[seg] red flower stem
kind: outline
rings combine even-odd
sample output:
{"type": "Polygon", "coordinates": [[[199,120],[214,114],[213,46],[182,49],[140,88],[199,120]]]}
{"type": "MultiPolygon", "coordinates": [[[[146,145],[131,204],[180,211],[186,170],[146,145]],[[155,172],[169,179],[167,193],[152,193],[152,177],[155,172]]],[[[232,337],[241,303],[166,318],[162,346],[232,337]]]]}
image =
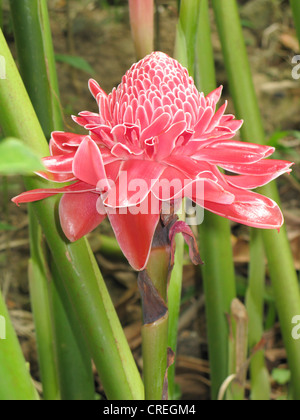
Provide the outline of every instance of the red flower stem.
{"type": "MultiPolygon", "coordinates": [[[[265,142],[265,134],[255,92],[245,44],[236,1],[232,0],[212,0],[224,56],[230,87],[238,116],[245,121],[242,129],[243,139],[250,141],[256,141],[262,144],[265,142]]],[[[286,347],[292,378],[293,395],[295,399],[300,399],[300,340],[295,340],[291,333],[293,325],[292,320],[294,316],[299,315],[300,301],[299,286],[290,247],[284,226],[279,233],[272,230],[266,230],[262,232],[276,303],[281,325],[281,329],[286,347]]],[[[279,202],[278,191],[274,182],[260,189],[261,193],[279,202]]]]}
{"type": "Polygon", "coordinates": [[[131,27],[133,40],[134,42],[137,59],[139,60],[153,51],[154,47],[154,0],[129,0],[129,6],[131,27]]]}

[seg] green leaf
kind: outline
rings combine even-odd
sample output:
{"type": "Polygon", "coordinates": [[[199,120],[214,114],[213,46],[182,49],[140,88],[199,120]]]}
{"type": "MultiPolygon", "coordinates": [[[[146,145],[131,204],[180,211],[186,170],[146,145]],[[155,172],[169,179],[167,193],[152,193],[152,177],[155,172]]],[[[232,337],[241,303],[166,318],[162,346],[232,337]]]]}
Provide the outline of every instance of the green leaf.
{"type": "Polygon", "coordinates": [[[269,145],[277,148],[279,145],[280,140],[281,140],[287,136],[289,135],[289,131],[275,131],[270,137],[267,143],[269,145]]]}
{"type": "Polygon", "coordinates": [[[274,368],[272,371],[272,377],[279,385],[283,385],[287,384],[290,380],[291,378],[291,374],[290,370],[286,369],[282,369],[274,368]]]}
{"type": "Polygon", "coordinates": [[[0,231],[6,230],[4,231],[14,230],[15,228],[14,226],[4,223],[0,222],[0,231]]]}
{"type": "Polygon", "coordinates": [[[0,142],[0,175],[6,175],[19,174],[26,175],[31,174],[35,171],[45,169],[42,163],[38,157],[26,146],[19,140],[14,138],[8,138],[0,142]]]}
{"type": "Polygon", "coordinates": [[[55,57],[56,61],[66,63],[73,67],[88,73],[92,75],[96,74],[94,70],[91,66],[84,58],[78,56],[74,56],[63,54],[55,54],[55,57]]]}

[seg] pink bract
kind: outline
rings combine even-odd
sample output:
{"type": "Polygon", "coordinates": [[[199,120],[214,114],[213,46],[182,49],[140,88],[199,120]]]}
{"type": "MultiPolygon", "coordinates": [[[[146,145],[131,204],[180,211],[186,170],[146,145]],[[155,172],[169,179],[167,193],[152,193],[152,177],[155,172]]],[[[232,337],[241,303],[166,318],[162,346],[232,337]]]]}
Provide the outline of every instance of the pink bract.
{"type": "Polygon", "coordinates": [[[39,200],[58,193],[63,193],[59,209],[62,229],[69,240],[75,241],[94,229],[107,215],[123,252],[132,266],[138,270],[144,269],[147,263],[155,230],[160,218],[162,202],[188,197],[210,211],[234,221],[259,228],[279,228],[283,222],[282,214],[276,203],[270,199],[249,190],[263,185],[286,172],[290,172],[291,162],[267,159],[274,151],[273,147],[231,140],[242,125],[242,121],[234,119],[234,115],[225,115],[226,103],[216,110],[222,91],[221,87],[206,96],[198,92],[193,80],[179,62],[160,52],[154,52],[131,67],[124,76],[119,86],[107,95],[94,80],[89,80],[89,87],[98,104],[99,113],[83,112],[72,119],[89,131],[86,136],[63,132],[53,132],[50,144],[50,156],[43,159],[47,171],[38,173],[42,177],[57,182],[74,182],[67,187],[28,191],[13,199],[16,204],[39,200]],[[157,187],[161,182],[177,180],[176,187],[166,190],[157,187]],[[204,188],[204,201],[197,193],[197,183],[204,188]],[[140,191],[131,187],[136,185],[136,181],[143,182],[140,191]],[[219,168],[229,171],[234,175],[222,174],[219,168]]]}

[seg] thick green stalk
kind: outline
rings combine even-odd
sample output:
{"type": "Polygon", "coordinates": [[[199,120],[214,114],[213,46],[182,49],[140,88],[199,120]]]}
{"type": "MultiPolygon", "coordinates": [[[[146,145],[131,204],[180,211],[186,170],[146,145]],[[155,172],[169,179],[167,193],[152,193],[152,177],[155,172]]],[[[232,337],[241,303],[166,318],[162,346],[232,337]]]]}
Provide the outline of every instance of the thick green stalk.
{"type": "MultiPolygon", "coordinates": [[[[196,40],[197,30],[197,21],[200,4],[199,0],[188,1],[184,0],[181,3],[179,18],[177,29],[174,56],[183,65],[188,68],[190,75],[194,75],[194,70],[195,54],[194,45],[196,40]]],[[[184,241],[182,235],[177,235],[176,239],[176,250],[173,270],[172,271],[168,291],[169,330],[168,331],[168,346],[176,355],[178,332],[178,322],[180,310],[183,270],[184,250],[184,241]]],[[[175,362],[168,368],[168,387],[169,397],[171,400],[175,398],[175,370],[176,364],[175,362]]],[[[185,202],[183,202],[181,210],[182,214],[180,219],[184,221],[185,215],[185,202]]]]}
{"type": "MultiPolygon", "coordinates": [[[[52,254],[59,270],[68,294],[83,330],[93,359],[95,363],[108,398],[113,399],[143,399],[143,388],[140,376],[100,272],[85,238],[70,245],[63,237],[57,218],[57,210],[55,201],[51,198],[34,204],[34,208],[42,227],[52,254]]],[[[0,123],[5,133],[21,139],[41,156],[46,156],[49,152],[47,143],[21,80],[2,33],[0,31],[0,53],[5,57],[7,69],[7,79],[0,81],[0,123]]],[[[27,188],[50,187],[51,183],[35,178],[27,178],[26,183],[27,188]]]]}
{"type": "Polygon", "coordinates": [[[195,73],[195,82],[200,90],[207,94],[214,90],[216,87],[216,76],[214,60],[214,56],[211,38],[211,33],[208,0],[200,0],[198,26],[196,42],[196,50],[195,73]]]}
{"type": "Polygon", "coordinates": [[[195,45],[196,41],[199,10],[201,1],[197,0],[181,0],[179,20],[177,28],[177,36],[175,50],[175,56],[182,64],[188,68],[190,76],[194,77],[195,55],[195,45]]]}
{"type": "Polygon", "coordinates": [[[51,283],[52,311],[54,319],[55,343],[57,358],[61,400],[94,400],[95,396],[94,381],[92,370],[91,359],[87,350],[84,335],[81,329],[64,286],[59,271],[53,262],[51,268],[53,279],[51,283]]]}
{"type": "MultiPolygon", "coordinates": [[[[265,255],[261,232],[259,230],[251,229],[250,253],[249,284],[246,296],[246,304],[249,320],[249,349],[250,353],[261,340],[263,335],[264,315],[263,311],[264,307],[265,275],[266,274],[264,257],[265,255]]],[[[270,400],[270,384],[268,371],[265,364],[264,350],[259,350],[252,356],[250,366],[251,392],[251,400],[270,400]]]]}
{"type": "Polygon", "coordinates": [[[168,328],[168,311],[166,306],[167,292],[167,284],[169,273],[170,253],[168,247],[153,247],[145,272],[140,273],[138,283],[142,298],[143,314],[142,339],[143,369],[143,375],[145,390],[145,400],[160,400],[163,398],[164,384],[167,366],[168,328]]]}
{"type": "MultiPolygon", "coordinates": [[[[23,46],[21,40],[26,39],[34,43],[35,51],[35,57],[31,68],[23,53],[19,57],[19,65],[24,78],[26,87],[36,112],[44,117],[48,116],[49,127],[51,131],[63,129],[60,110],[56,72],[53,48],[48,16],[47,3],[43,0],[33,0],[28,3],[26,0],[20,8],[20,2],[11,1],[12,15],[17,22],[22,15],[22,22],[31,21],[28,25],[15,26],[14,30],[19,54],[23,46]],[[47,90],[51,99],[51,103],[40,101],[40,96],[47,90]],[[36,83],[35,65],[39,67],[41,73],[45,65],[45,74],[39,74],[39,83],[36,83]],[[35,91],[31,91],[35,85],[35,91]]],[[[42,306],[32,298],[33,306],[38,306],[39,310],[44,310],[45,314],[41,313],[36,314],[35,319],[51,316],[55,333],[49,330],[37,330],[41,335],[37,334],[37,342],[44,341],[46,331],[49,331],[49,340],[53,341],[55,347],[60,387],[60,394],[63,399],[94,399],[94,382],[92,374],[90,354],[82,342],[82,333],[78,328],[73,309],[69,303],[60,300],[67,299],[66,291],[57,292],[55,284],[51,282],[52,287],[48,288],[37,282],[33,282],[31,291],[33,297],[39,297],[41,289],[49,294],[44,296],[48,301],[42,306]],[[52,300],[52,307],[49,306],[49,298],[52,300]],[[81,380],[74,381],[74,376],[81,380]],[[69,325],[73,321],[75,326],[69,325]],[[34,290],[35,286],[39,290],[34,290]]],[[[41,272],[45,274],[44,283],[47,283],[46,274],[47,270],[44,259],[38,255],[40,252],[35,245],[35,241],[42,246],[41,236],[37,227],[32,232],[30,237],[31,249],[34,253],[34,258],[41,268],[41,272]]],[[[49,361],[49,371],[53,365],[54,356],[49,353],[42,351],[39,357],[43,369],[49,361]]],[[[53,385],[53,376],[51,371],[43,375],[43,388],[47,389],[53,385]]],[[[30,212],[30,224],[37,225],[34,213],[30,212]]],[[[43,342],[37,347],[43,351],[43,342]]],[[[60,277],[55,283],[61,285],[60,277]]],[[[43,123],[44,135],[48,134],[45,130],[45,126],[43,123]]],[[[56,395],[50,396],[46,394],[52,400],[56,395]]]]}
{"type": "MultiPolygon", "coordinates": [[[[41,33],[43,38],[44,54],[44,58],[46,61],[47,72],[50,92],[51,102],[52,125],[54,130],[59,131],[64,129],[62,110],[60,101],[59,88],[56,68],[56,64],[54,51],[51,31],[47,4],[47,0],[40,0],[38,4],[39,8],[39,12],[41,29],[41,33]]],[[[49,118],[50,116],[50,109],[49,111],[49,118]]]]}
{"type": "Polygon", "coordinates": [[[47,271],[45,259],[43,252],[43,243],[42,232],[33,210],[32,205],[28,206],[30,225],[29,223],[30,237],[30,244],[31,258],[29,262],[29,267],[28,272],[31,303],[34,319],[37,342],[38,355],[41,379],[43,386],[43,398],[46,400],[56,400],[60,398],[56,365],[56,361],[54,353],[54,336],[52,324],[50,303],[49,299],[50,273],[47,271]]]}
{"type": "Polygon", "coordinates": [[[227,400],[244,400],[247,368],[248,330],[248,315],[245,307],[238,299],[234,299],[231,304],[230,320],[231,328],[231,332],[229,342],[229,365],[230,373],[234,373],[235,377],[227,393],[227,400]]]}
{"type": "Polygon", "coordinates": [[[13,327],[11,323],[5,303],[0,292],[0,379],[0,400],[36,400],[38,397],[31,378],[23,354],[13,327]]]}
{"type": "Polygon", "coordinates": [[[300,44],[300,4],[299,0],[290,0],[290,4],[292,9],[294,20],[295,25],[299,42],[300,44]]]}
{"type": "MultiPolygon", "coordinates": [[[[212,399],[216,399],[221,385],[229,374],[228,359],[228,324],[225,313],[229,313],[231,302],[236,297],[235,278],[229,221],[209,212],[205,212],[204,221],[199,227],[200,245],[200,253],[204,263],[202,271],[206,301],[206,311],[208,342],[211,373],[211,393],[212,399]]],[[[216,88],[216,81],[209,17],[208,0],[201,0],[196,49],[197,58],[196,67],[196,79],[199,90],[207,94],[216,88]]]]}
{"type": "MultiPolygon", "coordinates": [[[[242,132],[243,138],[249,141],[261,143],[265,143],[265,136],[261,117],[253,84],[250,67],[240,21],[236,0],[227,0],[226,3],[220,0],[212,0],[224,56],[231,92],[234,100],[237,116],[245,120],[242,132]]],[[[288,356],[289,365],[292,373],[292,381],[294,397],[300,400],[300,341],[292,339],[291,332],[292,326],[291,321],[293,317],[299,313],[300,304],[299,287],[289,244],[284,226],[279,233],[273,230],[266,230],[262,232],[276,303],[281,324],[281,328],[288,356]]],[[[274,182],[260,189],[261,193],[270,197],[278,202],[279,200],[276,184],[274,182]]]]}
{"type": "MultiPolygon", "coordinates": [[[[178,332],[178,322],[180,311],[182,284],[183,271],[184,249],[184,240],[182,235],[177,235],[175,239],[176,243],[176,248],[174,264],[168,288],[168,305],[169,317],[168,340],[168,346],[176,355],[178,332]]],[[[175,363],[168,368],[168,385],[169,399],[171,400],[175,399],[175,363]]]]}
{"type": "Polygon", "coordinates": [[[100,251],[102,255],[118,259],[125,259],[125,257],[115,237],[113,237],[101,234],[94,234],[89,240],[89,242],[94,253],[95,252],[100,251]]]}
{"type": "Polygon", "coordinates": [[[3,26],[3,4],[2,0],[0,0],[0,27],[2,30],[3,26]]]}
{"type": "Polygon", "coordinates": [[[232,247],[230,241],[230,227],[228,221],[223,219],[219,216],[206,212],[203,224],[199,227],[200,239],[200,253],[204,263],[202,267],[202,272],[204,284],[207,329],[212,386],[211,391],[212,398],[216,399],[221,385],[229,374],[228,357],[228,339],[229,333],[226,315],[229,311],[232,300],[236,296],[234,268],[233,264],[232,247]]]}
{"type": "Polygon", "coordinates": [[[47,71],[47,63],[44,57],[44,50],[42,28],[40,24],[39,1],[35,0],[10,0],[14,30],[21,75],[31,100],[35,107],[37,115],[46,137],[49,138],[52,130],[52,118],[49,119],[49,110],[51,110],[51,97],[49,87],[49,83],[47,71]]]}
{"type": "Polygon", "coordinates": [[[168,326],[168,312],[165,316],[150,324],[143,325],[142,330],[142,339],[143,347],[142,345],[143,359],[143,372],[145,391],[145,400],[162,400],[164,380],[167,367],[167,348],[168,326]]]}

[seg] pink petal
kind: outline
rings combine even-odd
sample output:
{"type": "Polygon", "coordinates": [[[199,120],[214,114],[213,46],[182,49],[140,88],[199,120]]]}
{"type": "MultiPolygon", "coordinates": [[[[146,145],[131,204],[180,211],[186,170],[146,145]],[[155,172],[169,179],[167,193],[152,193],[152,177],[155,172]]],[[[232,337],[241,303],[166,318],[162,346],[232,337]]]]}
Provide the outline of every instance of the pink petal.
{"type": "Polygon", "coordinates": [[[99,195],[91,192],[85,192],[78,194],[64,194],[59,205],[59,213],[61,226],[67,238],[72,242],[76,241],[97,227],[104,219],[107,215],[102,215],[97,212],[97,208],[96,206],[99,195]]]}
{"type": "Polygon", "coordinates": [[[143,154],[143,150],[135,148],[135,150],[131,150],[134,148],[130,145],[126,145],[121,143],[118,143],[114,145],[111,150],[111,154],[117,157],[122,158],[128,158],[132,155],[141,155],[143,154]]]}
{"type": "Polygon", "coordinates": [[[44,165],[48,170],[49,171],[55,173],[72,173],[72,167],[75,154],[73,153],[71,154],[59,155],[46,157],[42,159],[44,165]]]}
{"type": "Polygon", "coordinates": [[[172,124],[170,128],[164,133],[158,136],[158,146],[156,156],[155,156],[157,160],[161,160],[169,156],[173,150],[175,146],[177,138],[183,133],[186,128],[186,122],[184,121],[179,121],[178,123],[172,124]]]}
{"type": "Polygon", "coordinates": [[[87,136],[83,135],[80,135],[72,133],[65,132],[61,132],[55,131],[57,132],[52,132],[50,142],[49,144],[51,155],[62,155],[66,153],[74,153],[74,147],[78,147],[84,139],[87,136]]]}
{"type": "Polygon", "coordinates": [[[228,205],[234,202],[236,196],[231,192],[215,181],[205,178],[205,173],[202,178],[185,187],[184,192],[184,196],[189,198],[201,206],[207,201],[228,205]]]}
{"type": "Polygon", "coordinates": [[[202,263],[199,252],[197,242],[191,229],[185,222],[181,221],[176,221],[170,229],[169,233],[169,237],[171,244],[171,251],[172,249],[171,258],[171,265],[175,264],[174,263],[175,251],[176,242],[175,244],[175,237],[177,233],[182,233],[185,241],[189,247],[189,252],[190,258],[193,264],[197,265],[202,263]]]}
{"type": "Polygon", "coordinates": [[[222,85],[210,93],[206,96],[206,99],[209,99],[214,106],[218,103],[220,99],[222,94],[223,87],[222,85]]]}
{"type": "Polygon", "coordinates": [[[89,88],[91,92],[95,99],[96,99],[99,93],[105,96],[107,96],[107,95],[95,80],[91,79],[89,81],[89,88]]]}
{"type": "Polygon", "coordinates": [[[170,200],[179,195],[183,190],[185,186],[193,181],[186,175],[182,172],[175,168],[170,166],[168,166],[164,171],[160,177],[158,181],[152,188],[152,192],[158,200],[165,201],[170,200]]]}
{"type": "Polygon", "coordinates": [[[173,167],[177,169],[186,174],[189,178],[194,179],[198,176],[198,174],[204,171],[210,171],[210,165],[205,162],[200,162],[193,159],[187,156],[182,155],[182,156],[173,155],[164,160],[164,163],[173,167]]]}
{"type": "Polygon", "coordinates": [[[210,132],[220,124],[221,119],[223,116],[227,107],[228,103],[227,100],[218,110],[214,115],[210,122],[210,123],[206,131],[209,132],[210,132]]]}
{"type": "Polygon", "coordinates": [[[144,200],[155,183],[159,178],[165,167],[158,162],[147,160],[126,160],[120,168],[120,173],[116,182],[109,191],[107,196],[104,200],[105,205],[113,208],[135,206],[144,200]]]}
{"type": "Polygon", "coordinates": [[[78,182],[62,188],[37,189],[25,192],[12,199],[12,201],[18,205],[22,203],[32,202],[40,200],[52,196],[56,194],[65,193],[79,193],[89,191],[94,191],[95,189],[94,187],[85,183],[81,182],[78,182]]]}
{"type": "Polygon", "coordinates": [[[157,212],[152,212],[150,203],[147,203],[147,214],[131,214],[139,211],[139,207],[134,207],[123,209],[108,209],[108,216],[116,237],[123,252],[130,264],[134,269],[139,271],[144,269],[146,267],[150,254],[153,236],[157,225],[160,219],[159,208],[157,212]],[[128,214],[121,214],[124,210],[128,214]]]}
{"type": "Polygon", "coordinates": [[[100,180],[105,182],[106,178],[106,174],[101,154],[99,149],[95,142],[88,137],[82,142],[75,155],[73,163],[73,172],[76,177],[82,181],[92,185],[97,185],[100,180]]]}
{"type": "Polygon", "coordinates": [[[170,121],[171,118],[169,114],[165,113],[163,113],[158,117],[142,132],[141,137],[141,142],[143,142],[148,139],[153,137],[158,136],[163,133],[163,131],[166,127],[170,121]]]}
{"type": "Polygon", "coordinates": [[[194,137],[196,138],[202,135],[206,130],[210,123],[212,119],[214,114],[214,110],[210,107],[207,107],[204,111],[202,115],[197,123],[194,128],[195,132],[194,137]]]}
{"type": "Polygon", "coordinates": [[[192,179],[180,171],[169,166],[163,173],[158,181],[152,189],[152,193],[161,201],[167,201],[173,199],[180,199],[184,197],[188,197],[196,201],[199,205],[203,205],[204,197],[208,200],[219,202],[225,204],[232,203],[234,200],[234,195],[226,190],[220,185],[217,183],[218,179],[214,174],[205,167],[197,176],[197,178],[192,179]]]}
{"type": "Polygon", "coordinates": [[[268,156],[273,153],[275,149],[272,147],[236,141],[216,141],[209,146],[201,149],[196,152],[193,156],[194,159],[199,160],[204,160],[208,161],[213,164],[218,164],[222,165],[231,164],[245,164],[254,163],[268,156]]]}
{"type": "Polygon", "coordinates": [[[71,117],[75,123],[76,122],[79,125],[83,127],[87,124],[87,120],[83,117],[80,117],[72,115],[71,117]]]}
{"type": "Polygon", "coordinates": [[[267,176],[275,174],[281,174],[290,171],[290,167],[294,164],[287,161],[271,159],[265,159],[254,163],[250,165],[246,164],[236,164],[232,163],[222,164],[222,168],[232,172],[244,175],[267,176]]]}
{"type": "Polygon", "coordinates": [[[90,112],[88,111],[83,111],[79,113],[79,116],[84,118],[86,120],[86,124],[98,124],[100,123],[100,119],[99,114],[90,112]]]}
{"type": "Polygon", "coordinates": [[[41,171],[34,172],[41,177],[50,181],[61,183],[69,182],[77,180],[73,173],[56,173],[41,171]]]}
{"type": "Polygon", "coordinates": [[[274,172],[273,174],[261,175],[255,176],[257,175],[241,175],[233,176],[225,175],[225,178],[227,182],[234,186],[238,188],[249,189],[254,189],[262,186],[266,184],[275,179],[283,173],[292,171],[289,168],[288,170],[284,170],[281,172],[274,172]]]}
{"type": "Polygon", "coordinates": [[[242,191],[241,195],[236,188],[235,202],[228,205],[219,204],[208,201],[205,200],[204,207],[214,213],[239,223],[254,227],[267,229],[280,228],[283,223],[283,216],[277,204],[272,200],[259,194],[247,191],[242,191]]]}

